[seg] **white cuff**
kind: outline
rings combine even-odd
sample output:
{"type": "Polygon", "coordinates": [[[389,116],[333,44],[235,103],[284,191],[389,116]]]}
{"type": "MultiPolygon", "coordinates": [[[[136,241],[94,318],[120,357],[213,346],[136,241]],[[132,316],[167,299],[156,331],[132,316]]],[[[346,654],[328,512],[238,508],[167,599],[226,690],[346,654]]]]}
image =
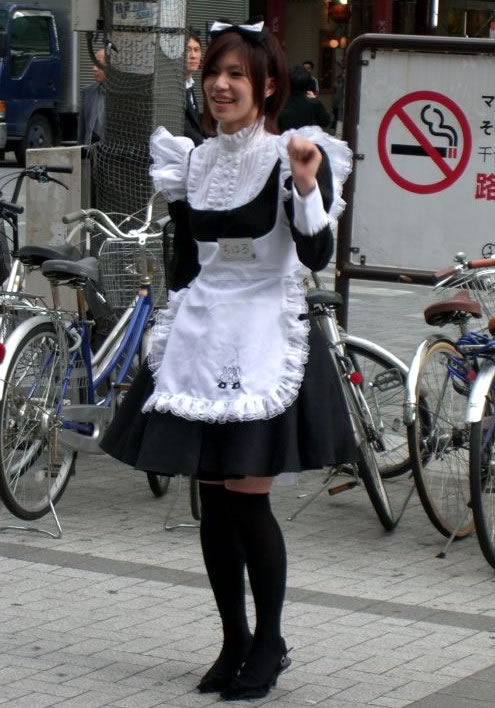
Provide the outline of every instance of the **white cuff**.
{"type": "Polygon", "coordinates": [[[314,235],[326,227],[329,223],[329,216],[324,208],[321,193],[317,183],[313,190],[304,197],[299,194],[295,185],[293,185],[292,191],[294,210],[294,225],[299,232],[304,235],[314,235]]]}

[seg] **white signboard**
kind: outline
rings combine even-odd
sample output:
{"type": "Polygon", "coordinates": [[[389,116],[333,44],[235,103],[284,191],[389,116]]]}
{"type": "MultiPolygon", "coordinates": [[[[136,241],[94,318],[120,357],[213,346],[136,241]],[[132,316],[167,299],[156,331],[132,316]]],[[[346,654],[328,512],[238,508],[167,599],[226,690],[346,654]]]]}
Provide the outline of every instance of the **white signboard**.
{"type": "Polygon", "coordinates": [[[456,252],[463,251],[472,259],[495,252],[495,57],[377,50],[362,52],[369,63],[362,68],[359,119],[355,152],[365,157],[355,161],[355,186],[352,222],[352,246],[358,246],[368,265],[434,270],[449,264],[456,252]]]}

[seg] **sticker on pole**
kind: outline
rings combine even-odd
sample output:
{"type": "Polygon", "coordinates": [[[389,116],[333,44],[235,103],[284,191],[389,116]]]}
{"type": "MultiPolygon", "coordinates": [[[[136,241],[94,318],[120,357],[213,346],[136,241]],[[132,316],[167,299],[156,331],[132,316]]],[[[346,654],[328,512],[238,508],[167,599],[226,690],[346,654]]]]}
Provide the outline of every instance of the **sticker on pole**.
{"type": "Polygon", "coordinates": [[[448,188],[461,176],[468,162],[471,151],[471,131],[467,120],[462,110],[454,101],[442,94],[431,91],[417,91],[408,94],[396,101],[385,113],[378,130],[378,153],[385,172],[401,188],[419,194],[431,194],[448,188]]]}

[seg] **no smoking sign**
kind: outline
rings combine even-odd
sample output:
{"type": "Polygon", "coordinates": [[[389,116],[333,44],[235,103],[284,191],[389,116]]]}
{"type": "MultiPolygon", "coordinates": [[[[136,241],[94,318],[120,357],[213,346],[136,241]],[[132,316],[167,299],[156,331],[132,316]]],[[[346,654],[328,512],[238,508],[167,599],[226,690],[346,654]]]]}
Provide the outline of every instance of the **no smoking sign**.
{"type": "Polygon", "coordinates": [[[396,101],[386,112],[380,124],[378,132],[378,151],[381,163],[386,173],[397,185],[406,190],[420,194],[431,194],[448,188],[461,176],[468,162],[471,151],[471,132],[466,118],[460,107],[448,97],[434,91],[417,91],[408,94],[396,101]]]}

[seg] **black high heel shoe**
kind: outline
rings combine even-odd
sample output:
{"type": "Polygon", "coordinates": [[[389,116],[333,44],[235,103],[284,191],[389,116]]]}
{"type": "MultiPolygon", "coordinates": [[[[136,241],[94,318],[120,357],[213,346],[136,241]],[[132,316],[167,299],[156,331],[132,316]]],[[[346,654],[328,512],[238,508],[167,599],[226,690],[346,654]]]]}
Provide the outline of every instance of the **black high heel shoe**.
{"type": "Polygon", "coordinates": [[[197,687],[200,693],[209,693],[220,692],[227,688],[237,676],[250,651],[252,643],[252,637],[247,644],[236,651],[229,651],[226,647],[222,648],[219,656],[215,662],[207,672],[201,679],[197,687]]]}
{"type": "Polygon", "coordinates": [[[282,638],[279,654],[274,660],[274,653],[265,648],[254,650],[241,668],[239,674],[221,693],[221,697],[225,700],[257,699],[265,697],[276,684],[279,674],[289,667],[291,663],[285,643],[282,638]]]}

